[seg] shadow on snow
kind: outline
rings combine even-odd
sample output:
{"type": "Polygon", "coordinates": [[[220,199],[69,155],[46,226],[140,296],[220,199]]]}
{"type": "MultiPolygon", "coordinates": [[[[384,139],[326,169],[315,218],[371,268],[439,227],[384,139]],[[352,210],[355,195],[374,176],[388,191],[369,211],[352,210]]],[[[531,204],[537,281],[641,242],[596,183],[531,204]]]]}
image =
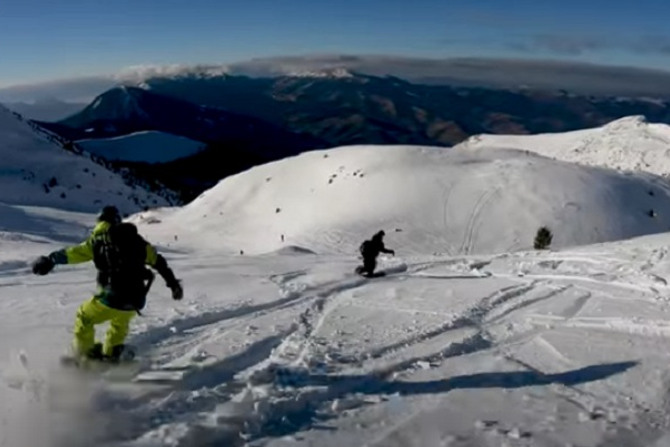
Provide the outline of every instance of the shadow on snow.
{"type": "MultiPolygon", "coordinates": [[[[458,389],[503,388],[507,389],[555,384],[570,386],[601,380],[624,372],[638,364],[637,361],[622,362],[593,365],[574,370],[553,374],[545,374],[533,371],[491,372],[457,376],[441,380],[422,382],[386,381],[376,375],[360,375],[342,376],[314,375],[292,371],[284,377],[279,377],[280,384],[291,387],[327,387],[312,393],[303,406],[287,412],[273,411],[272,416],[256,434],[256,439],[264,437],[285,436],[305,429],[316,428],[318,424],[333,418],[334,414],[323,413],[322,404],[354,394],[371,395],[415,395],[444,393],[458,389]]],[[[360,406],[366,403],[361,401],[360,406]]]]}

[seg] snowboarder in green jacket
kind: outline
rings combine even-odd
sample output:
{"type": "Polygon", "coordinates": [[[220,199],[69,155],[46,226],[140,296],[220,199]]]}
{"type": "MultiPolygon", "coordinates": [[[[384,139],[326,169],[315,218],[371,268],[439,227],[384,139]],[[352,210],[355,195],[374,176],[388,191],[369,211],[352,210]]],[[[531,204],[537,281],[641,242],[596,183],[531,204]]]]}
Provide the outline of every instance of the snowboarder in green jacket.
{"type": "Polygon", "coordinates": [[[145,265],[152,267],[164,278],[167,287],[171,289],[173,299],[180,300],[183,296],[183,289],[162,255],[158,254],[156,249],[138,234],[136,226],[131,223],[122,222],[118,209],[113,206],[105,206],[98,218],[98,222],[89,237],[81,244],[65,248],[40,257],[32,265],[33,273],[46,276],[57,264],[75,264],[93,261],[98,271],[97,278],[98,289],[94,296],[79,307],[75,318],[73,348],[75,357],[95,360],[118,361],[124,353],[124,342],[128,334],[130,321],[145,305],[147,293],[153,279],[153,274],[145,265]],[[104,343],[95,343],[95,326],[107,322],[111,322],[104,343]]]}

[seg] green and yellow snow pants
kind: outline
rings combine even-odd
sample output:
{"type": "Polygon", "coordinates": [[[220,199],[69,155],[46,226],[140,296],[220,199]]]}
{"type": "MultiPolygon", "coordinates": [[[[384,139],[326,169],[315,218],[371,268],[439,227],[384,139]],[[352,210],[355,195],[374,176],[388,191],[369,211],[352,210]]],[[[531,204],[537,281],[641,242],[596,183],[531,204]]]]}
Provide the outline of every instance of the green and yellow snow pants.
{"type": "Polygon", "coordinates": [[[94,297],[81,305],[77,311],[74,329],[73,349],[79,355],[85,355],[92,349],[95,344],[95,326],[109,321],[110,323],[103,346],[103,354],[107,356],[112,354],[113,347],[123,343],[128,333],[131,319],[136,315],[136,311],[127,311],[114,309],[105,305],[98,298],[94,297]]]}

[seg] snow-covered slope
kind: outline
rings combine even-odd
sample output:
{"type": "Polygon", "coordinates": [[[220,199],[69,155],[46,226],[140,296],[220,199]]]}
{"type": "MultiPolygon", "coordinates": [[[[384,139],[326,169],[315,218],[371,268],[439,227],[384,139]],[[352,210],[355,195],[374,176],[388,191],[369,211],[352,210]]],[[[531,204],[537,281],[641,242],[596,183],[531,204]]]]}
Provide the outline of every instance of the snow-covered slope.
{"type": "Polygon", "coordinates": [[[460,144],[458,148],[498,147],[505,148],[527,150],[555,159],[589,165],[600,166],[627,171],[647,171],[663,176],[670,176],[670,125],[649,123],[642,116],[631,116],[614,121],[598,128],[562,133],[530,135],[477,135],[460,144]]]}
{"type": "Polygon", "coordinates": [[[35,277],[22,266],[27,252],[46,251],[60,244],[24,242],[0,253],[7,259],[0,266],[0,447],[198,447],[209,446],[256,447],[359,446],[382,447],[471,446],[549,447],[562,446],[659,447],[668,445],[670,425],[667,403],[670,324],[668,235],[564,251],[504,254],[469,257],[429,256],[405,257],[405,246],[397,246],[397,259],[381,259],[388,276],[367,281],[351,273],[357,262],[354,256],[294,254],[263,256],[231,256],[195,251],[185,255],[163,249],[186,290],[184,301],[172,302],[161,281],[156,282],[142,317],[134,319],[129,341],[140,354],[135,370],[115,369],[104,379],[58,368],[57,355],[68,347],[76,308],[92,292],[94,272],[90,265],[56,269],[49,277],[35,277]],[[136,374],[143,382],[126,384],[122,380],[136,374]]]}
{"type": "Polygon", "coordinates": [[[88,152],[101,156],[109,160],[117,160],[134,162],[165,163],[196,154],[205,148],[206,144],[183,137],[156,131],[145,131],[114,138],[80,140],[75,143],[88,152]]]}
{"type": "Polygon", "coordinates": [[[658,447],[670,445],[668,403],[670,316],[670,234],[554,251],[506,252],[498,249],[512,243],[516,226],[522,238],[513,248],[529,245],[539,223],[556,224],[555,246],[667,230],[668,187],[660,178],[642,174],[629,175],[556,161],[523,152],[497,149],[447,150],[438,148],[365,146],[315,152],[259,167],[226,180],[180,211],[158,210],[135,215],[143,235],[158,246],[185,287],[184,300],[173,302],[162,281],[156,281],[141,317],[134,318],[128,343],[140,353],[136,365],[97,374],[81,374],[58,366],[58,355],[69,347],[76,308],[95,290],[93,265],[59,266],[47,277],[35,277],[26,266],[35,256],[80,240],[92,223],[93,215],[26,206],[13,206],[16,232],[0,232],[0,447],[241,447],[366,446],[373,447],[478,446],[543,447],[567,446],[658,447]],[[397,256],[379,258],[386,276],[368,280],[355,275],[355,245],[382,226],[388,230],[387,242],[397,256]],[[462,255],[456,254],[497,249],[496,254],[462,255]],[[649,206],[660,213],[654,219],[644,213],[649,206]],[[225,253],[235,247],[246,250],[244,255],[225,253]],[[250,252],[276,252],[252,257],[250,252]]]}
{"type": "MultiPolygon", "coordinates": [[[[168,203],[160,197],[140,188],[127,186],[120,176],[93,162],[88,158],[68,151],[50,141],[46,134],[42,134],[0,105],[0,205],[5,206],[38,206],[89,212],[94,212],[105,204],[114,204],[126,213],[135,212],[146,206],[164,206],[168,203]]],[[[0,222],[6,221],[4,212],[0,217],[0,222]]]]}
{"type": "Polygon", "coordinates": [[[538,228],[546,224],[554,233],[553,248],[621,239],[666,231],[670,226],[670,190],[659,178],[649,175],[625,175],[612,171],[556,161],[525,152],[490,149],[467,150],[404,146],[352,146],[312,152],[254,168],[226,179],[182,209],[136,216],[138,221],[163,222],[145,226],[152,236],[166,243],[176,243],[173,236],[179,234],[178,243],[203,248],[225,248],[234,252],[257,253],[273,251],[289,245],[301,246],[319,252],[353,253],[360,242],[381,228],[390,235],[389,243],[417,253],[492,253],[531,248],[538,228]]]}

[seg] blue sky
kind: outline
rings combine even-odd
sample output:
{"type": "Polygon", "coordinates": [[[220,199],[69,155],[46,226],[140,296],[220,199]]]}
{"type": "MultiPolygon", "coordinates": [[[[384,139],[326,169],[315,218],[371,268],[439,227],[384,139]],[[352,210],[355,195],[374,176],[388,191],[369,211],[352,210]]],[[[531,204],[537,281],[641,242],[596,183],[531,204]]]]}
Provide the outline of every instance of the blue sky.
{"type": "Polygon", "coordinates": [[[558,59],[670,69],[670,0],[284,0],[0,0],[0,86],[60,78],[111,73],[129,65],[181,63],[224,63],[269,56],[321,53],[385,54],[438,57],[462,56],[558,59]]]}

